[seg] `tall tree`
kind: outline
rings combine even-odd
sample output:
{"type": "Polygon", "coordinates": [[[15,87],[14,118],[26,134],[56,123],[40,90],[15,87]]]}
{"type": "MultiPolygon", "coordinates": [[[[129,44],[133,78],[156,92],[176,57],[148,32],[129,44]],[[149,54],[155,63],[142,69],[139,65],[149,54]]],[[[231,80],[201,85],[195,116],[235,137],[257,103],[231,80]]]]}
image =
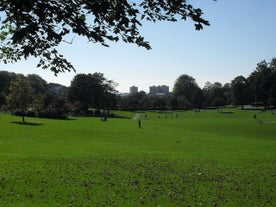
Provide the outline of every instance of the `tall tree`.
{"type": "Polygon", "coordinates": [[[204,106],[203,105],[205,99],[203,91],[198,87],[195,91],[192,97],[192,103],[194,108],[196,108],[200,109],[204,106]]]}
{"type": "Polygon", "coordinates": [[[218,107],[226,105],[226,97],[224,93],[224,90],[221,83],[217,82],[213,83],[207,82],[204,87],[203,90],[206,100],[205,105],[207,106],[211,106],[218,107]]]}
{"type": "Polygon", "coordinates": [[[90,97],[88,94],[88,84],[87,75],[85,74],[77,74],[73,79],[69,88],[68,95],[69,100],[72,104],[76,106],[77,105],[80,110],[83,111],[87,112],[88,110],[89,105],[90,101],[90,97]]]}
{"type": "Polygon", "coordinates": [[[210,106],[212,102],[211,98],[211,94],[210,96],[212,90],[213,84],[211,82],[207,81],[204,86],[202,90],[204,94],[205,99],[204,106],[210,106]]]}
{"type": "Polygon", "coordinates": [[[117,91],[115,90],[116,84],[112,81],[106,79],[102,73],[95,73],[91,74],[79,74],[74,77],[69,88],[68,95],[69,101],[75,105],[77,104],[84,112],[88,112],[89,106],[97,109],[109,107],[111,103],[109,98],[114,98],[112,95],[117,91]]]}
{"type": "Polygon", "coordinates": [[[226,105],[226,99],[223,89],[222,84],[218,82],[216,82],[213,84],[213,88],[211,93],[212,101],[213,99],[211,106],[220,107],[226,105]]]}
{"type": "Polygon", "coordinates": [[[233,97],[231,89],[231,85],[230,83],[226,83],[223,85],[223,89],[226,100],[226,104],[232,104],[233,102],[233,97]]]}
{"type": "Polygon", "coordinates": [[[190,103],[192,102],[192,97],[195,92],[198,88],[198,86],[194,78],[188,75],[184,74],[180,76],[179,76],[175,82],[173,90],[174,95],[177,97],[182,96],[190,103]]]}
{"type": "Polygon", "coordinates": [[[233,104],[238,105],[242,105],[242,109],[244,105],[249,103],[250,102],[249,93],[249,87],[246,78],[245,78],[242,76],[237,76],[236,78],[232,80],[231,85],[232,92],[233,98],[233,104]]]}
{"type": "Polygon", "coordinates": [[[27,111],[28,108],[32,102],[33,98],[33,90],[31,86],[28,81],[27,82],[23,76],[19,76],[15,79],[17,80],[12,81],[10,86],[9,88],[8,103],[10,108],[14,110],[19,110],[21,113],[22,117],[22,121],[25,122],[25,115],[27,111]]]}
{"type": "Polygon", "coordinates": [[[267,107],[268,101],[270,96],[272,84],[272,71],[269,65],[266,61],[261,61],[263,62],[258,63],[255,71],[252,72],[248,78],[249,84],[250,84],[250,88],[252,91],[254,95],[254,99],[256,103],[261,104],[262,104],[266,107],[267,107]]]}
{"type": "Polygon", "coordinates": [[[133,43],[139,46],[149,49],[151,48],[149,44],[140,33],[139,29],[142,25],[143,21],[184,21],[189,18],[195,23],[195,30],[201,30],[204,25],[209,25],[209,22],[202,18],[203,13],[201,9],[195,8],[185,0],[143,0],[139,1],[115,0],[99,0],[95,1],[65,0],[16,0],[12,1],[4,0],[0,0],[0,13],[1,17],[0,26],[1,31],[0,36],[1,41],[0,48],[0,58],[4,63],[17,61],[23,58],[27,59],[30,55],[39,58],[39,62],[37,66],[44,69],[48,68],[56,74],[62,71],[70,70],[74,70],[72,64],[63,57],[57,50],[57,46],[63,42],[68,42],[68,34],[73,33],[77,35],[86,37],[89,42],[100,43],[104,46],[108,46],[107,41],[111,41],[116,42],[120,39],[127,43],[133,43]]]}

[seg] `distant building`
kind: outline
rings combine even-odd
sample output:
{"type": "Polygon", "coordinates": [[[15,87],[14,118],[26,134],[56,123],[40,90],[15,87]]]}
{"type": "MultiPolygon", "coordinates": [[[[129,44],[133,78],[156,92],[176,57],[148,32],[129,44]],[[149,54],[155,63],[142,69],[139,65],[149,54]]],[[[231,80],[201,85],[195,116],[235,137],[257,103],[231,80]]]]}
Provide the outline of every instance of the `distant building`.
{"type": "Polygon", "coordinates": [[[160,95],[160,96],[164,95],[168,95],[169,93],[169,86],[163,85],[159,86],[153,86],[149,87],[149,94],[152,95],[160,95]]]}
{"type": "Polygon", "coordinates": [[[134,86],[131,86],[129,89],[130,96],[131,95],[133,95],[138,93],[138,87],[134,86]]]}

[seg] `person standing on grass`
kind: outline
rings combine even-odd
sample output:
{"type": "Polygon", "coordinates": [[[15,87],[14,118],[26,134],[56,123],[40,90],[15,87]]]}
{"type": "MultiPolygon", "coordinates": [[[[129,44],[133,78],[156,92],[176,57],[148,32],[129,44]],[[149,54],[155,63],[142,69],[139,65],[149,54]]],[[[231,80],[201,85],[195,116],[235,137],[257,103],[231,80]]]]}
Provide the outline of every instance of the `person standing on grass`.
{"type": "Polygon", "coordinates": [[[138,127],[141,128],[141,115],[140,114],[136,114],[132,119],[136,120],[137,122],[138,120],[138,127]]]}
{"type": "Polygon", "coordinates": [[[141,128],[142,127],[141,124],[141,119],[139,117],[138,122],[138,127],[141,128]]]}

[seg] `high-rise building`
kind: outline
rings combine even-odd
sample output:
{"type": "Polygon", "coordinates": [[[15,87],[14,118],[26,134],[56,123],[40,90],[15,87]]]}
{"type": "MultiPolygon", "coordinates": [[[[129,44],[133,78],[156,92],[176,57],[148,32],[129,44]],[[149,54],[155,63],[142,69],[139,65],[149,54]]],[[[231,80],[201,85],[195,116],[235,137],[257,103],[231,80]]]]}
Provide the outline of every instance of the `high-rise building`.
{"type": "Polygon", "coordinates": [[[138,87],[134,86],[131,86],[129,89],[130,96],[131,95],[133,95],[138,93],[138,87]]]}
{"type": "Polygon", "coordinates": [[[152,95],[168,95],[169,93],[169,86],[163,85],[159,86],[153,86],[149,87],[149,93],[152,95]]]}

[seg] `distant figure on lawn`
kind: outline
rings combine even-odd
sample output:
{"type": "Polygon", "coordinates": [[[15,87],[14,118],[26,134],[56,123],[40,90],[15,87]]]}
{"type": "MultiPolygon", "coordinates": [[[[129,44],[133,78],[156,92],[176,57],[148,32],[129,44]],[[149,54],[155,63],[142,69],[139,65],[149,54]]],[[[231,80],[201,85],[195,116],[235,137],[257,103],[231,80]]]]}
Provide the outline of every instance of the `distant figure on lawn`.
{"type": "Polygon", "coordinates": [[[138,127],[141,128],[142,127],[141,124],[141,119],[139,117],[138,122],[138,127]]]}

